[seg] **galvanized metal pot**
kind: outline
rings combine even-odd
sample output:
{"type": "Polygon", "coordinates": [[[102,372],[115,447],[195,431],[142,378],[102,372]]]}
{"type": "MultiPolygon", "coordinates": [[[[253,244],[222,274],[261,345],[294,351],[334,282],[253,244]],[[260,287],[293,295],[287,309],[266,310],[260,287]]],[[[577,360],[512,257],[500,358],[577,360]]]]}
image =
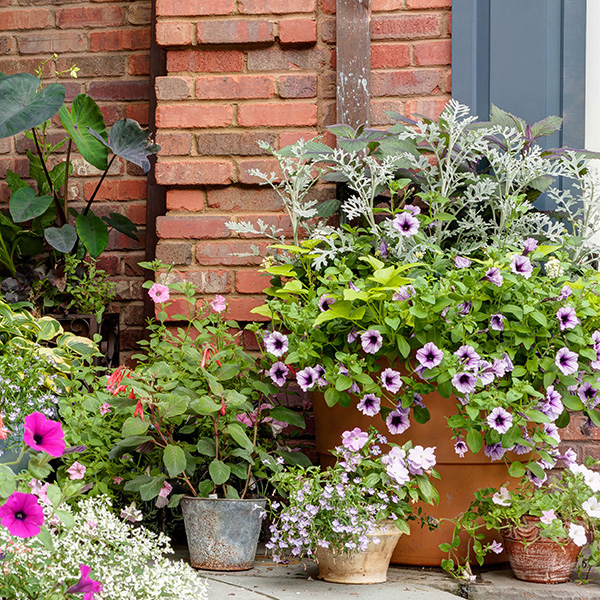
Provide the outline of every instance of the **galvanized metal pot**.
{"type": "Polygon", "coordinates": [[[199,569],[226,571],[239,571],[252,569],[261,528],[262,517],[266,502],[265,498],[237,499],[213,499],[190,497],[186,496],[181,501],[184,522],[192,566],[199,569]]]}

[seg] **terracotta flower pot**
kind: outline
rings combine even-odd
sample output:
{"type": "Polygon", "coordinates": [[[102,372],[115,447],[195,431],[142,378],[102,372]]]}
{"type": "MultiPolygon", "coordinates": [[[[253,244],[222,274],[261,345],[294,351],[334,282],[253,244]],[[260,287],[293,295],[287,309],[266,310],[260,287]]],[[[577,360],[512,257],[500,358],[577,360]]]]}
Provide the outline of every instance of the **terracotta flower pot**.
{"type": "MultiPolygon", "coordinates": [[[[502,486],[509,478],[506,466],[502,461],[491,462],[481,451],[477,456],[469,452],[461,459],[455,452],[446,418],[454,412],[456,399],[444,399],[437,393],[430,394],[423,399],[432,417],[426,424],[413,423],[403,435],[390,435],[387,426],[381,416],[369,417],[357,411],[355,398],[349,407],[327,406],[322,394],[314,393],[313,397],[317,451],[322,465],[332,465],[334,460],[329,451],[340,444],[342,433],[357,426],[366,431],[372,424],[392,442],[402,444],[411,439],[415,445],[436,446],[437,469],[442,479],[432,481],[441,496],[439,506],[422,505],[424,513],[438,519],[452,519],[467,508],[473,499],[474,492],[482,488],[502,486]]],[[[428,566],[438,566],[447,555],[438,548],[439,544],[447,542],[452,538],[453,525],[446,521],[440,521],[440,527],[433,531],[411,524],[411,535],[400,538],[390,562],[397,564],[428,566]]],[[[503,554],[485,557],[487,564],[506,562],[507,556],[503,554]]],[[[500,536],[495,532],[487,532],[484,542],[500,541],[500,536]]],[[[466,556],[468,536],[464,535],[463,545],[458,549],[466,556]]]]}
{"type": "Polygon", "coordinates": [[[524,581],[539,583],[560,583],[568,581],[576,565],[581,548],[568,539],[562,544],[540,536],[540,529],[533,523],[532,523],[502,531],[504,546],[507,552],[512,570],[517,578],[524,581]]]}
{"type": "Polygon", "coordinates": [[[334,552],[331,548],[324,548],[318,547],[315,553],[315,557],[319,568],[319,578],[331,583],[361,584],[382,583],[387,580],[387,572],[392,554],[401,534],[392,520],[382,522],[371,534],[366,534],[371,538],[377,538],[381,541],[377,544],[370,541],[366,550],[362,552],[354,552],[349,555],[334,552]]]}

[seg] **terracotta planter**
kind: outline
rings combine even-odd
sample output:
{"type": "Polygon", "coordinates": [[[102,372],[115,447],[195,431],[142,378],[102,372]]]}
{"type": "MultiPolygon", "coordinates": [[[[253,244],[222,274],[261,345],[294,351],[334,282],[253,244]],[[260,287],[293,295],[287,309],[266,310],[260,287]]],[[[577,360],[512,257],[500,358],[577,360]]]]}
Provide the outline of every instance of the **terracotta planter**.
{"type": "Polygon", "coordinates": [[[540,530],[534,523],[529,524],[503,531],[502,535],[505,548],[507,552],[512,570],[517,578],[524,581],[539,583],[562,583],[568,581],[576,565],[581,549],[568,538],[563,545],[540,536],[540,530]]]}
{"type": "Polygon", "coordinates": [[[402,534],[397,528],[393,521],[383,521],[368,537],[378,537],[381,543],[375,544],[371,540],[365,552],[354,552],[349,555],[337,554],[329,548],[317,548],[315,556],[319,569],[319,578],[331,583],[361,584],[382,583],[387,580],[387,572],[392,554],[396,545],[402,534]]]}
{"type": "MultiPolygon", "coordinates": [[[[364,430],[373,425],[392,442],[402,444],[411,439],[415,445],[436,446],[437,469],[442,479],[433,481],[440,495],[440,502],[438,506],[423,505],[423,511],[437,519],[451,519],[466,509],[473,499],[474,492],[481,488],[492,487],[498,488],[510,479],[507,473],[506,465],[502,462],[492,462],[482,452],[476,455],[469,452],[462,459],[455,453],[446,419],[455,409],[455,398],[445,399],[434,392],[423,399],[431,414],[431,420],[424,424],[419,424],[413,421],[411,427],[403,435],[390,435],[387,426],[379,414],[373,418],[365,416],[356,409],[356,398],[349,407],[336,406],[328,407],[322,394],[313,394],[317,449],[322,465],[331,465],[335,461],[328,451],[341,443],[341,436],[344,431],[358,427],[364,430]]],[[[439,549],[439,544],[447,542],[452,538],[453,525],[442,520],[439,528],[432,532],[415,524],[411,525],[411,535],[401,537],[391,558],[393,564],[428,566],[439,566],[446,554],[439,549]]],[[[507,562],[505,553],[487,557],[487,564],[507,562]]],[[[500,536],[494,532],[486,532],[486,541],[500,540],[500,536]]],[[[459,550],[467,554],[466,534],[459,550]]]]}

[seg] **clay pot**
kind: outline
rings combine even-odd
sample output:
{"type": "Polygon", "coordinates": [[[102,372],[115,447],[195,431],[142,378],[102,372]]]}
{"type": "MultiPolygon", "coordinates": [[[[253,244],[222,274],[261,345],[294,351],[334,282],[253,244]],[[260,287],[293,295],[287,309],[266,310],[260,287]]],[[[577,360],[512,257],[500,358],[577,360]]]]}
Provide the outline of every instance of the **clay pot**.
{"type": "Polygon", "coordinates": [[[581,548],[568,539],[562,544],[540,536],[540,529],[532,521],[536,519],[530,516],[528,524],[502,531],[504,546],[508,554],[510,564],[515,576],[520,580],[537,583],[562,583],[568,581],[576,565],[581,548]]]}
{"type": "MultiPolygon", "coordinates": [[[[348,407],[338,405],[328,407],[322,394],[314,393],[313,398],[317,449],[322,466],[332,465],[334,460],[329,451],[341,443],[341,436],[344,431],[359,427],[365,431],[373,425],[392,442],[402,445],[411,439],[415,445],[436,446],[437,469],[442,480],[434,480],[433,484],[439,492],[440,502],[437,506],[422,504],[424,513],[436,519],[452,519],[469,507],[475,491],[489,487],[499,488],[509,480],[506,465],[501,461],[492,462],[481,452],[475,456],[469,451],[462,460],[455,452],[450,430],[445,418],[455,412],[456,398],[445,399],[435,392],[425,397],[424,401],[432,417],[426,424],[419,424],[413,420],[410,428],[403,435],[390,435],[387,426],[381,416],[369,417],[359,412],[356,407],[357,399],[353,398],[352,404],[348,407]]],[[[447,555],[439,549],[439,544],[448,542],[452,539],[453,525],[446,521],[440,521],[440,527],[430,532],[428,528],[420,528],[416,522],[411,524],[411,535],[400,538],[390,562],[396,564],[427,566],[438,566],[447,555]]],[[[506,562],[507,556],[503,554],[486,557],[486,564],[506,562]]],[[[482,542],[501,541],[498,533],[490,531],[482,542]]],[[[464,533],[462,546],[457,551],[466,557],[468,536],[464,533]]]]}
{"type": "Polygon", "coordinates": [[[370,541],[366,550],[362,552],[354,552],[349,555],[337,553],[330,548],[317,548],[315,555],[319,570],[318,578],[331,583],[359,584],[384,583],[387,579],[387,572],[392,554],[401,534],[392,520],[381,522],[373,532],[366,536],[370,538],[379,538],[380,542],[376,544],[370,541]]]}

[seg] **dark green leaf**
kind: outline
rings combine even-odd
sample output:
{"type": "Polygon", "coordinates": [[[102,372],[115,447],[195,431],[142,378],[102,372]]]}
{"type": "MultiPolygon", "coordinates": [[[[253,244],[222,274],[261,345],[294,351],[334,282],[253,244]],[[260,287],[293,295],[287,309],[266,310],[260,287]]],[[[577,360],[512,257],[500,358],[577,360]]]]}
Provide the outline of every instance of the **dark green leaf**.
{"type": "Polygon", "coordinates": [[[47,242],[54,248],[60,252],[67,253],[73,249],[77,239],[77,233],[75,227],[70,224],[64,224],[61,228],[51,227],[44,229],[44,236],[47,242]]]}
{"type": "Polygon", "coordinates": [[[294,465],[298,465],[303,467],[307,467],[312,465],[311,461],[306,455],[301,452],[297,452],[279,451],[278,454],[285,460],[286,464],[294,465]]]}
{"type": "Polygon", "coordinates": [[[175,477],[183,473],[186,467],[186,459],[184,451],[180,447],[170,444],[165,447],[163,454],[163,462],[168,472],[170,477],[175,477]]]}
{"type": "Polygon", "coordinates": [[[109,239],[107,226],[101,219],[94,215],[90,214],[87,215],[81,214],[77,216],[76,223],[77,232],[83,244],[93,258],[97,258],[102,253],[106,247],[109,239]]]}
{"type": "Polygon", "coordinates": [[[475,454],[479,452],[483,444],[482,436],[478,431],[470,429],[467,435],[466,442],[470,450],[475,454]]]}
{"type": "Polygon", "coordinates": [[[152,500],[158,496],[161,489],[163,485],[165,479],[163,475],[163,477],[157,477],[153,478],[148,482],[142,485],[141,486],[139,492],[143,501],[148,501],[152,500]]]}
{"type": "Polygon", "coordinates": [[[28,186],[19,189],[12,194],[9,203],[9,210],[14,222],[19,223],[31,220],[44,214],[52,202],[52,196],[46,196],[36,197],[34,190],[28,186]]]}
{"type": "Polygon", "coordinates": [[[230,467],[221,461],[215,459],[210,463],[209,468],[209,472],[212,480],[215,485],[221,485],[225,483],[230,477],[231,471],[230,467]]]}
{"type": "Polygon", "coordinates": [[[196,448],[200,453],[210,457],[216,457],[216,446],[215,441],[209,438],[202,438],[197,441],[196,448]]]}
{"type": "Polygon", "coordinates": [[[113,228],[123,234],[134,240],[138,241],[137,230],[137,226],[127,217],[118,213],[112,212],[107,216],[103,216],[102,218],[108,226],[113,228]]]}
{"type": "Polygon", "coordinates": [[[242,427],[239,423],[230,423],[227,427],[228,432],[237,444],[243,448],[247,450],[252,450],[253,447],[253,443],[244,431],[242,427]]]}
{"type": "Polygon", "coordinates": [[[277,421],[281,421],[300,428],[305,429],[305,422],[304,417],[300,414],[287,408],[283,407],[274,407],[270,412],[270,416],[277,421]]]}

